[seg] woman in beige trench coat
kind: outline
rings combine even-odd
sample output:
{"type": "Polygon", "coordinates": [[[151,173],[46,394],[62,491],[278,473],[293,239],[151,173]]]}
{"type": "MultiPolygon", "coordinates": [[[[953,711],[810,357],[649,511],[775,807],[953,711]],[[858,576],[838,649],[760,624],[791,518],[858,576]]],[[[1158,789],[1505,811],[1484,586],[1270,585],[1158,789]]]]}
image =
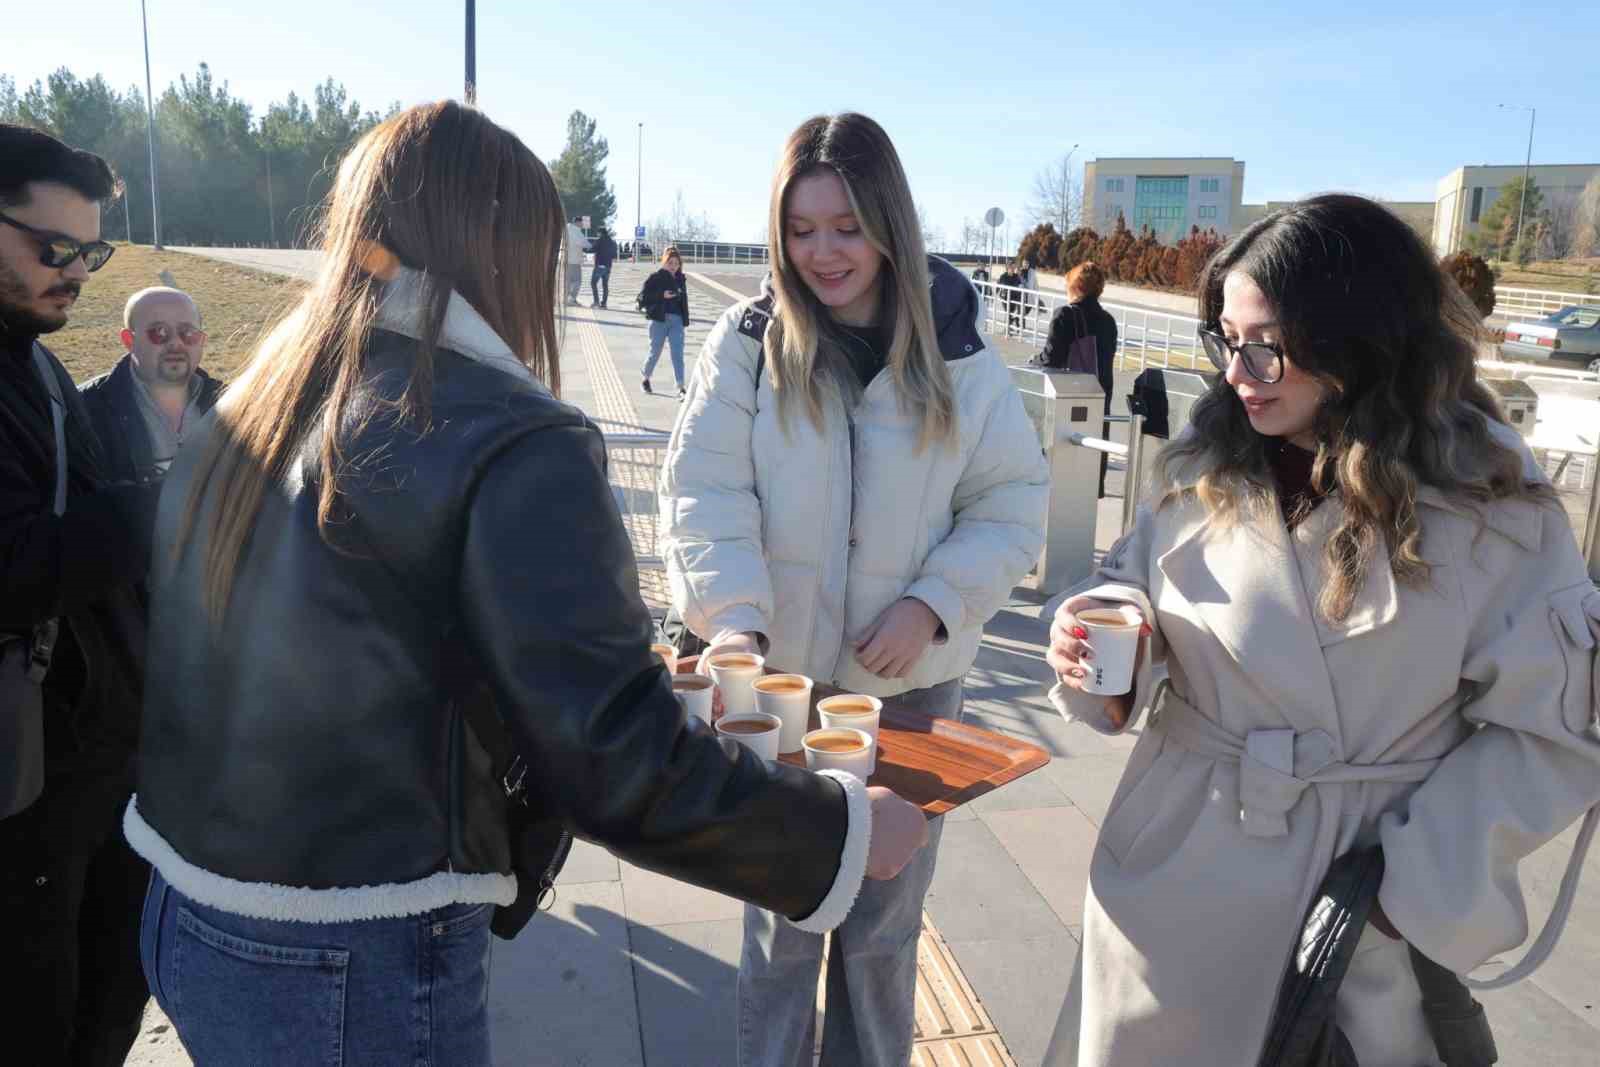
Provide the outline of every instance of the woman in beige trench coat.
{"type": "Polygon", "coordinates": [[[1161,488],[1104,562],[1091,589],[1054,611],[1050,660],[1061,681],[1050,694],[1064,714],[1108,734],[1143,727],[1103,824],[1091,868],[1078,967],[1046,1062],[1080,1067],[1173,1064],[1249,1067],[1257,1062],[1281,978],[1312,895],[1333,858],[1354,846],[1381,841],[1387,864],[1378,903],[1337,1001],[1337,1018],[1364,1067],[1411,1067],[1439,1062],[1425,1028],[1405,941],[1461,975],[1524,942],[1529,929],[1515,864],[1600,801],[1595,651],[1600,605],[1562,508],[1474,373],[1474,316],[1408,227],[1372,201],[1322,196],[1266,218],[1235,238],[1210,265],[1200,287],[1206,350],[1223,374],[1196,407],[1190,431],[1167,451],[1161,488]],[[1134,605],[1150,626],[1134,694],[1110,698],[1081,692],[1089,648],[1075,615],[1100,603],[1134,605]]]}

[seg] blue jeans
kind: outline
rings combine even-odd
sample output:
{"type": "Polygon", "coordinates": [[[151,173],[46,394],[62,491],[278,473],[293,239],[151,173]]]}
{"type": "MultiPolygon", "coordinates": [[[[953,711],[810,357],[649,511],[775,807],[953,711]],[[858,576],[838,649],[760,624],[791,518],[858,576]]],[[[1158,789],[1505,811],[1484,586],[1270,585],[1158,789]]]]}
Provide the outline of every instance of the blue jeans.
{"type": "MultiPolygon", "coordinates": [[[[831,933],[821,1060],[822,1067],[878,1067],[908,1063],[913,1035],[917,952],[923,902],[934,872],[943,819],[929,820],[929,842],[893,881],[866,880],[847,919],[831,933]]],[[[775,914],[747,905],[738,986],[739,1067],[811,1067],[815,1036],[815,1001],[823,954],[823,936],[803,932],[775,914]]],[[[920,710],[945,718],[960,718],[963,684],[957,679],[922,691],[885,699],[886,708],[912,702],[920,710]]]]}
{"type": "Polygon", "coordinates": [[[169,886],[158,872],[153,874],[144,907],[140,944],[143,967],[154,995],[197,1064],[303,1065],[307,1067],[398,1064],[491,1067],[486,994],[490,959],[490,904],[457,905],[410,917],[338,923],[316,923],[246,918],[198,904],[169,886]]]}
{"type": "Polygon", "coordinates": [[[650,353],[643,369],[643,379],[648,382],[659,359],[664,341],[670,345],[670,354],[677,385],[681,389],[684,384],[684,343],[685,329],[682,317],[675,313],[666,313],[663,321],[651,321],[649,325],[649,337],[650,353]]]}
{"type": "Polygon", "coordinates": [[[597,305],[603,305],[608,303],[609,291],[609,278],[612,267],[610,263],[605,264],[597,264],[592,268],[591,279],[591,288],[593,303],[597,305]]]}

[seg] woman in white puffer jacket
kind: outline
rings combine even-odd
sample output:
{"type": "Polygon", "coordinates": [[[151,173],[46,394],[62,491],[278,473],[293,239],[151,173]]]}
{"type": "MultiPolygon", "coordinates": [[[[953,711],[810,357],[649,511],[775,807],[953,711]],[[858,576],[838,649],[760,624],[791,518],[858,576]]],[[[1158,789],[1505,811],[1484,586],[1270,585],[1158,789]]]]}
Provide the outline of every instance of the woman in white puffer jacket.
{"type": "MultiPolygon", "coordinates": [[[[729,308],[707,338],[673,437],[660,484],[666,560],[675,604],[689,627],[719,650],[762,650],[773,666],[935,715],[960,716],[962,678],[974,661],[984,626],[1037,559],[1042,543],[1048,475],[1039,440],[1003,363],[977,333],[978,295],[961,272],[924,252],[915,206],[896,152],[884,131],[864,115],[845,114],[806,121],[790,138],[773,187],[770,223],[773,275],[762,296],[729,308]]],[[[864,887],[831,952],[823,1064],[902,1064],[909,1058],[920,908],[932,875],[939,828],[934,820],[928,845],[896,879],[864,887]]],[[[822,939],[760,909],[748,908],[740,973],[739,1048],[742,1067],[810,1064],[822,939]]]]}

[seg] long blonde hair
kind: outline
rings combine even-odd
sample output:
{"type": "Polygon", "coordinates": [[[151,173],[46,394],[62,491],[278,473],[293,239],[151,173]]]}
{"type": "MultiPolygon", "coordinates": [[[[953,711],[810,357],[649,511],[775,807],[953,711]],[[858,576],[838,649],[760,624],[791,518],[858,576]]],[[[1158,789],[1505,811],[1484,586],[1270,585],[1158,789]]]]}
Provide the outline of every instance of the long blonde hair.
{"type": "Polygon", "coordinates": [[[884,257],[881,325],[893,326],[886,362],[904,407],[920,418],[919,448],[931,442],[948,443],[955,439],[957,427],[953,384],[939,348],[931,304],[927,258],[915,205],[903,167],[887,134],[873,119],[850,112],[808,119],[789,137],[773,181],[769,219],[769,251],[777,306],[766,334],[767,360],[781,418],[787,420],[797,402],[817,427],[824,423],[824,399],[849,396],[860,386],[847,359],[827,328],[829,313],[796,271],[787,251],[787,207],[794,182],[822,170],[833,171],[843,183],[865,238],[884,257]]]}
{"type": "Polygon", "coordinates": [[[430,420],[434,354],[452,291],[467,300],[533,373],[557,391],[559,376],[554,310],[557,270],[564,227],[559,195],[545,166],[514,136],[472,108],[448,101],[408,109],[367,133],[343,159],[322,220],[323,265],[310,290],[264,337],[217,410],[217,424],[198,466],[173,552],[180,556],[196,533],[207,496],[212,498],[204,539],[205,601],[213,624],[223,624],[236,575],[268,489],[283,478],[308,437],[319,429],[318,526],[326,541],[337,510],[339,477],[347,465],[341,444],[365,423],[346,424],[360,408],[369,419],[374,405],[356,403],[364,378],[367,344],[382,294],[383,265],[397,263],[424,273],[424,334],[395,416],[399,424],[424,432],[430,420]]]}
{"type": "MultiPolygon", "coordinates": [[[[1503,421],[1495,397],[1475,376],[1478,317],[1459,288],[1440,271],[1431,251],[1408,225],[1376,202],[1350,195],[1325,195],[1288,207],[1246,228],[1215,255],[1199,281],[1201,324],[1218,329],[1226,277],[1237,270],[1256,283],[1272,305],[1288,358],[1329,387],[1314,429],[1318,444],[1311,481],[1320,492],[1337,489],[1344,515],[1324,546],[1327,580],[1319,594],[1318,611],[1335,623],[1347,616],[1371,566],[1388,565],[1402,585],[1424,586],[1432,574],[1424,556],[1416,493],[1425,484],[1475,510],[1507,497],[1549,504],[1555,497],[1547,485],[1524,479],[1522,456],[1493,437],[1490,424],[1503,421]],[[1389,557],[1379,561],[1386,540],[1389,557]]],[[[1262,442],[1230,385],[1220,375],[1192,410],[1191,431],[1163,452],[1164,501],[1191,493],[1223,525],[1247,516],[1276,515],[1273,478],[1262,442]]]]}

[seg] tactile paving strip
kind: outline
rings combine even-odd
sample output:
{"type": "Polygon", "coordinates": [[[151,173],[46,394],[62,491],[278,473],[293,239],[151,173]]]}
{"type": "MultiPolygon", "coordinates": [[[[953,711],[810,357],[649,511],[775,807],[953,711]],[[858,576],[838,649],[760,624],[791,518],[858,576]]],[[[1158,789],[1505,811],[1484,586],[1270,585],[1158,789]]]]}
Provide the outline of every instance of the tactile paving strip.
{"type": "MultiPolygon", "coordinates": [[[[1017,1067],[1003,1040],[930,917],[924,911],[918,945],[918,963],[911,1067],[1017,1067]]],[[[825,1007],[826,967],[824,963],[817,998],[818,1021],[815,1060],[820,1062],[821,1018],[825,1007]]]]}
{"type": "MultiPolygon", "coordinates": [[[[637,556],[658,556],[658,515],[655,508],[655,488],[663,455],[654,449],[614,449],[609,456],[609,480],[619,491],[624,523],[637,556]]],[[[593,413],[603,432],[638,432],[639,418],[612,360],[607,345],[591,308],[570,305],[566,310],[576,327],[580,347],[585,359],[597,411],[593,413]]],[[[643,567],[639,575],[641,596],[652,609],[665,610],[670,601],[666,577],[660,568],[643,567]]]]}

